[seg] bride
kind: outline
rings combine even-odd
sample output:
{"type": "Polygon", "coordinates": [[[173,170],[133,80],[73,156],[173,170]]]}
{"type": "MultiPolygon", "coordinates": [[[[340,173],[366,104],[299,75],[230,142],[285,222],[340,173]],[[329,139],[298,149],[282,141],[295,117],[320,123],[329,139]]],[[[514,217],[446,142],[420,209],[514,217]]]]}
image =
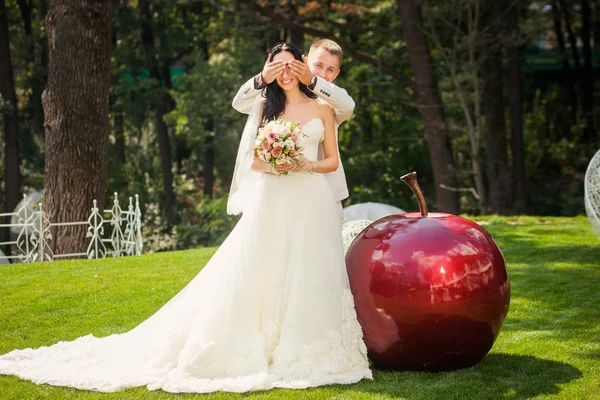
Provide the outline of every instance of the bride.
{"type": "Polygon", "coordinates": [[[275,388],[304,388],[330,384],[354,383],[364,378],[372,379],[360,326],[357,321],[346,272],[339,217],[334,196],[323,174],[334,170],[339,166],[332,109],[320,101],[291,73],[287,63],[294,59],[301,60],[301,52],[290,44],[279,44],[272,49],[270,59],[281,60],[285,68],[265,90],[265,99],[258,98],[244,130],[237,159],[228,211],[243,214],[238,224],[202,271],[180,292],[152,316],[129,332],[99,338],[89,335],[74,340],[36,349],[15,350],[0,357],[0,374],[13,375],[38,383],[108,392],[144,385],[151,390],[204,393],[218,391],[242,392],[275,388]],[[304,157],[299,166],[280,166],[276,171],[255,156],[253,148],[259,122],[276,117],[298,122],[306,135],[304,157]],[[325,158],[316,162],[319,144],[324,148],[325,158]]]}

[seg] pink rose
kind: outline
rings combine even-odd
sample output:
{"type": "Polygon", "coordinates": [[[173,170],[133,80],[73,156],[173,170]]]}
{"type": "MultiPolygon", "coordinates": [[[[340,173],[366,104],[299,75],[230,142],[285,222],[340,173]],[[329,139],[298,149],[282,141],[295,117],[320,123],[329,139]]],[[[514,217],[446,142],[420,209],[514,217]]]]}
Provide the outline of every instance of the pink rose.
{"type": "Polygon", "coordinates": [[[282,149],[280,147],[276,147],[271,151],[271,155],[276,158],[280,156],[282,153],[282,149]]]}
{"type": "Polygon", "coordinates": [[[271,143],[272,143],[277,140],[278,136],[278,135],[272,132],[271,132],[266,135],[268,142],[271,143]]]}
{"type": "Polygon", "coordinates": [[[297,153],[295,149],[291,149],[290,151],[290,155],[293,157],[296,157],[297,155],[297,153]]]}
{"type": "Polygon", "coordinates": [[[287,156],[283,155],[278,159],[276,160],[276,164],[278,165],[282,165],[288,163],[289,160],[288,160],[287,156]]]}
{"type": "Polygon", "coordinates": [[[298,140],[299,135],[295,132],[292,132],[291,135],[291,139],[295,142],[299,141],[298,140]]]}
{"type": "Polygon", "coordinates": [[[269,142],[267,141],[263,141],[265,142],[262,142],[261,146],[263,150],[268,151],[271,149],[271,146],[269,142]]]}

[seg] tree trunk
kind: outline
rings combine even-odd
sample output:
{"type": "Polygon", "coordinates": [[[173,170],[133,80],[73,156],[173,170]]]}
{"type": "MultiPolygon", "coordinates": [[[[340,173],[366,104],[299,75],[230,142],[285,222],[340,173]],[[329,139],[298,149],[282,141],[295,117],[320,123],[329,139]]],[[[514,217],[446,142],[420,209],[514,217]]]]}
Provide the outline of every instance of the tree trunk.
{"type": "MultiPolygon", "coordinates": [[[[125,147],[123,110],[118,106],[116,106],[119,95],[117,92],[117,94],[109,96],[109,103],[110,109],[114,114],[114,132],[115,142],[114,149],[116,161],[119,165],[119,170],[122,171],[125,163],[125,147]]],[[[113,48],[117,48],[118,38],[115,30],[112,33],[112,44],[113,48]]],[[[117,75],[113,73],[111,86],[115,87],[119,85],[119,80],[117,75]]],[[[119,3],[119,8],[113,11],[118,14],[121,10],[120,4],[119,3]]],[[[111,66],[112,69],[115,66],[111,66]]]]}
{"type": "Polygon", "coordinates": [[[304,34],[301,30],[292,29],[290,35],[290,39],[291,43],[297,46],[298,48],[303,49],[304,47],[304,34]]]}
{"type": "Polygon", "coordinates": [[[487,159],[489,191],[489,204],[493,213],[506,214],[510,212],[511,193],[510,170],[508,162],[503,82],[502,67],[502,58],[503,54],[502,43],[503,39],[502,34],[503,12],[499,4],[494,3],[489,11],[488,31],[482,35],[482,43],[484,50],[481,72],[483,83],[483,97],[485,120],[485,134],[487,145],[487,159]]]}
{"type": "MultiPolygon", "coordinates": [[[[204,141],[203,179],[204,183],[203,193],[208,197],[212,197],[215,178],[214,170],[215,168],[215,146],[214,142],[215,134],[215,121],[211,116],[207,116],[204,125],[205,136],[204,141]]],[[[207,40],[202,40],[200,48],[201,48],[204,54],[204,59],[209,63],[210,55],[209,44],[207,40]]]]}
{"type": "Polygon", "coordinates": [[[26,122],[32,128],[21,129],[20,133],[21,155],[24,159],[30,159],[31,155],[36,154],[38,151],[34,138],[35,133],[41,135],[43,131],[43,120],[39,118],[37,120],[33,119],[33,124],[28,123],[41,107],[41,89],[45,83],[41,84],[37,81],[37,73],[40,69],[36,61],[36,48],[40,39],[38,36],[43,29],[37,28],[35,38],[32,26],[33,7],[32,0],[17,0],[24,28],[26,43],[26,49],[24,57],[26,72],[22,75],[26,77],[24,84],[26,85],[27,92],[31,93],[28,97],[28,104],[22,109],[21,116],[21,120],[26,122]]]}
{"type": "Polygon", "coordinates": [[[591,38],[591,13],[589,0],[582,0],[582,9],[581,7],[583,25],[582,23],[581,37],[583,45],[584,67],[584,80],[585,84],[583,87],[583,103],[584,117],[586,121],[586,142],[591,143],[596,139],[596,134],[593,119],[594,77],[592,63],[591,38]]]}
{"type": "Polygon", "coordinates": [[[571,123],[574,124],[577,118],[578,102],[576,91],[575,82],[567,56],[563,30],[562,29],[562,24],[559,10],[557,0],[552,0],[552,8],[554,27],[558,46],[558,50],[565,77],[565,85],[567,89],[571,111],[571,123]]]}
{"type": "Polygon", "coordinates": [[[570,12],[565,0],[559,0],[560,6],[564,14],[566,31],[575,65],[576,75],[579,77],[582,71],[581,63],[577,49],[577,42],[572,28],[570,12]]]}
{"type": "MultiPolygon", "coordinates": [[[[171,150],[170,138],[168,128],[163,118],[165,114],[171,111],[171,101],[168,93],[164,93],[156,102],[155,115],[155,126],[159,144],[159,150],[163,180],[163,188],[165,199],[165,205],[164,209],[169,227],[176,223],[176,198],[173,186],[173,180],[171,150]]],[[[142,26],[142,42],[145,49],[147,62],[151,77],[157,82],[158,90],[161,90],[161,78],[159,62],[156,57],[156,51],[154,43],[154,33],[151,26],[151,14],[148,0],[139,0],[138,4],[141,16],[142,26]]],[[[163,78],[168,87],[167,79],[170,83],[169,69],[167,65],[163,74],[163,78]]]]}
{"type": "Polygon", "coordinates": [[[597,0],[593,4],[593,12],[591,13],[592,25],[592,36],[595,50],[599,47],[600,43],[600,11],[597,0]]]}
{"type": "MultiPolygon", "coordinates": [[[[48,44],[45,29],[38,28],[35,36],[36,40],[34,47],[35,54],[34,59],[35,66],[33,70],[31,87],[32,91],[29,105],[32,115],[31,117],[33,121],[32,125],[33,135],[41,139],[42,143],[40,146],[43,146],[44,134],[44,114],[42,102],[42,93],[47,81],[48,57],[48,44]]],[[[38,24],[42,27],[47,13],[47,5],[45,0],[40,0],[37,12],[38,24]]]]}
{"type": "Polygon", "coordinates": [[[173,225],[175,222],[175,203],[176,199],[173,186],[173,175],[171,167],[172,163],[171,158],[171,148],[168,127],[164,121],[164,115],[170,111],[163,103],[159,103],[156,105],[155,116],[155,126],[158,138],[159,146],[159,152],[161,164],[161,169],[163,177],[163,187],[165,198],[165,209],[167,218],[169,225],[173,225]]]}
{"type": "Polygon", "coordinates": [[[0,94],[4,102],[6,102],[3,114],[4,138],[5,151],[4,152],[4,172],[5,190],[6,198],[4,203],[6,212],[12,212],[20,200],[20,172],[19,168],[20,162],[18,119],[18,106],[15,89],[9,35],[7,16],[4,0],[0,0],[0,57],[3,61],[0,64],[0,94]]]}
{"type": "Polygon", "coordinates": [[[214,143],[214,133],[210,127],[214,124],[211,118],[206,122],[207,128],[206,136],[204,142],[205,149],[204,152],[203,175],[204,181],[204,186],[203,193],[208,197],[213,197],[214,175],[215,154],[214,143]]]}
{"type": "Polygon", "coordinates": [[[32,33],[32,20],[31,15],[32,13],[31,0],[29,2],[25,0],[17,0],[17,1],[21,14],[24,25],[25,34],[31,39],[32,33]]]}
{"type": "Polygon", "coordinates": [[[476,51],[479,38],[480,26],[480,5],[476,2],[473,7],[468,2],[468,62],[470,77],[473,87],[473,92],[474,114],[472,119],[470,116],[470,111],[467,102],[464,98],[463,91],[459,89],[459,81],[453,69],[453,79],[457,87],[457,91],[460,97],[466,119],[468,123],[471,149],[472,165],[476,188],[479,197],[478,201],[480,212],[483,216],[488,213],[488,206],[487,191],[485,187],[482,163],[481,150],[482,106],[481,107],[482,99],[480,85],[479,69],[476,57],[476,51]]]}
{"type": "MultiPolygon", "coordinates": [[[[111,0],[52,0],[46,20],[49,46],[49,60],[48,83],[42,97],[45,114],[46,155],[45,166],[45,210],[51,223],[87,220],[95,198],[99,208],[103,209],[107,175],[109,120],[108,92],[110,83],[111,29],[111,0]]],[[[85,252],[89,241],[86,237],[87,226],[53,228],[52,248],[55,254],[85,252]]]]}
{"type": "MultiPolygon", "coordinates": [[[[298,48],[303,49],[304,47],[304,33],[302,30],[291,28],[290,31],[290,42],[298,47],[298,48]]],[[[291,12],[293,13],[292,19],[297,21],[301,23],[298,12],[297,7],[292,3],[290,3],[291,12]]]]}
{"type": "Polygon", "coordinates": [[[508,83],[510,122],[512,163],[511,165],[513,189],[513,203],[516,214],[525,214],[527,207],[526,176],[525,165],[525,155],[523,133],[523,84],[521,68],[521,46],[519,42],[520,36],[518,30],[518,13],[516,4],[511,0],[504,0],[504,4],[506,12],[506,29],[508,61],[508,83]]]}
{"type": "Polygon", "coordinates": [[[116,160],[121,166],[125,166],[125,148],[124,127],[124,123],[123,112],[119,110],[115,117],[115,148],[116,160]]]}
{"type": "MultiPolygon", "coordinates": [[[[581,102],[584,113],[584,117],[586,121],[589,114],[591,118],[591,110],[589,110],[590,101],[586,96],[589,85],[593,82],[587,82],[581,63],[577,46],[577,41],[572,28],[570,12],[565,0],[559,0],[562,11],[564,13],[565,25],[573,59],[574,59],[575,69],[575,74],[578,79],[579,83],[581,98],[581,102]]],[[[589,140],[592,135],[593,128],[593,124],[590,117],[588,121],[589,124],[584,133],[584,140],[589,140]]]]}
{"type": "MultiPolygon", "coordinates": [[[[13,212],[20,199],[20,170],[18,128],[18,107],[14,83],[12,60],[11,56],[8,23],[5,4],[5,0],[0,0],[0,60],[0,93],[1,97],[6,104],[3,114],[4,140],[4,167],[5,199],[4,204],[5,212],[13,212]]],[[[2,237],[1,241],[10,239],[9,228],[5,228],[2,233],[2,237]]],[[[6,252],[10,251],[7,247],[6,252]]]]}
{"type": "Polygon", "coordinates": [[[429,48],[422,24],[421,10],[417,0],[397,0],[397,6],[402,20],[404,39],[407,46],[412,70],[415,77],[419,108],[423,117],[425,137],[429,145],[430,158],[432,162],[436,192],[436,207],[439,212],[459,213],[458,193],[442,187],[457,188],[458,184],[450,141],[447,130],[439,88],[432,63],[429,48]]]}

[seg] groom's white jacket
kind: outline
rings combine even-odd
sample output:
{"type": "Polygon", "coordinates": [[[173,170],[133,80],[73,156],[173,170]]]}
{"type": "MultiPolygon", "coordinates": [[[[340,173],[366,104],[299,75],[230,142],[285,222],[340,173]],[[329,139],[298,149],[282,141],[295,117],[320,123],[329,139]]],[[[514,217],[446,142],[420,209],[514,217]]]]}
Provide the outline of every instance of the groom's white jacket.
{"type": "MultiPolygon", "coordinates": [[[[344,121],[348,119],[352,116],[355,105],[355,103],[347,91],[317,76],[317,82],[313,90],[317,96],[331,105],[334,110],[336,119],[335,124],[335,128],[336,140],[338,136],[338,126],[344,121]]],[[[249,114],[256,97],[261,93],[262,89],[256,87],[255,82],[259,82],[255,76],[249,80],[240,88],[233,101],[232,105],[239,113],[249,114]]],[[[338,169],[325,175],[337,201],[343,200],[349,196],[345,175],[341,159],[340,158],[338,169]]],[[[320,145],[319,150],[318,159],[323,159],[324,155],[322,145],[320,145]]],[[[338,156],[339,154],[339,144],[338,146],[338,156]]]]}

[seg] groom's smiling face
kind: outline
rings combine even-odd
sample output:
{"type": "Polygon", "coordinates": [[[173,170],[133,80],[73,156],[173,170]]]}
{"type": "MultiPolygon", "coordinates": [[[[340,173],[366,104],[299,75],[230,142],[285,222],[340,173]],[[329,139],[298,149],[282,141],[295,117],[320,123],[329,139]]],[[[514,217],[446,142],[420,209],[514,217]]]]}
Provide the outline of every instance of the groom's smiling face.
{"type": "Polygon", "coordinates": [[[311,49],[308,56],[308,64],[310,69],[313,74],[322,78],[331,83],[336,79],[340,72],[340,58],[336,55],[331,54],[330,52],[323,48],[317,48],[315,49],[311,49]]]}

